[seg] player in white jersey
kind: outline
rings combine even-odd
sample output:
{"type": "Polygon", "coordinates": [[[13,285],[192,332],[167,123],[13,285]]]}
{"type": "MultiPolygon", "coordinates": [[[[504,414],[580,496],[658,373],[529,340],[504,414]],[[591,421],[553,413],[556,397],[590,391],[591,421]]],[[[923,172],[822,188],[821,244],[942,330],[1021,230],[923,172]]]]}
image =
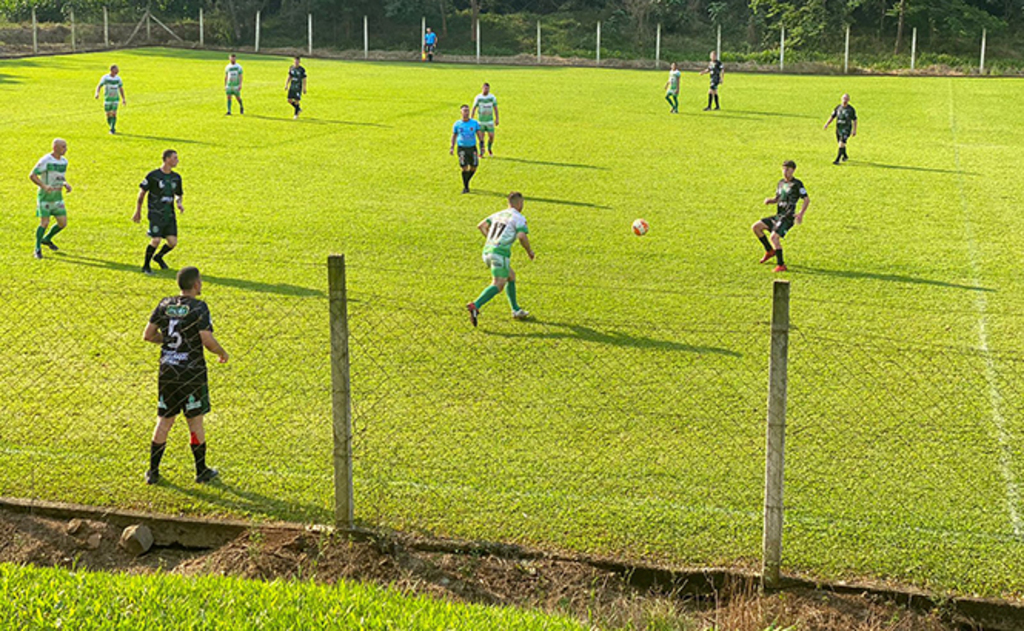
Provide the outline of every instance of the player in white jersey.
{"type": "Polygon", "coordinates": [[[66,178],[68,162],[64,156],[67,151],[67,142],[57,137],[52,144],[52,152],[42,156],[30,173],[30,180],[38,187],[37,204],[37,216],[41,219],[36,231],[36,242],[34,254],[35,259],[42,259],[41,246],[45,245],[55,252],[58,248],[52,241],[53,237],[66,227],[67,223],[66,211],[62,195],[65,190],[70,193],[72,189],[66,178]],[[47,235],[46,230],[49,225],[51,217],[55,218],[56,224],[47,235]]]}
{"type": "Polygon", "coordinates": [[[102,88],[104,96],[104,107],[110,134],[116,134],[116,125],[119,102],[119,96],[121,104],[127,105],[123,86],[123,82],[119,74],[119,67],[116,65],[111,65],[109,74],[103,76],[96,88],[94,98],[98,99],[102,88]]]}
{"type": "Polygon", "coordinates": [[[518,320],[526,320],[530,315],[518,305],[516,291],[516,276],[510,265],[511,250],[516,241],[520,242],[531,260],[536,258],[530,244],[526,219],[522,214],[524,199],[520,192],[511,192],[508,197],[509,208],[492,215],[480,222],[477,227],[486,239],[482,257],[485,264],[490,268],[493,279],[492,284],[485,288],[476,300],[467,304],[467,308],[473,327],[477,326],[481,307],[505,289],[512,312],[512,317],[518,320]]]}
{"type": "Polygon", "coordinates": [[[665,85],[666,93],[665,99],[669,103],[671,108],[670,113],[678,114],[678,97],[680,90],[680,85],[681,73],[676,62],[672,62],[670,71],[669,78],[665,85]]]}
{"type": "Polygon", "coordinates": [[[225,74],[224,85],[227,98],[227,110],[226,115],[231,115],[232,95],[236,98],[238,102],[240,110],[240,114],[244,115],[244,106],[241,97],[241,93],[243,78],[243,70],[241,65],[237,63],[235,54],[231,54],[229,58],[229,63],[225,69],[225,74]]]}
{"type": "MultiPolygon", "coordinates": [[[[495,133],[499,120],[497,101],[496,97],[490,91],[489,83],[484,83],[482,87],[482,92],[474,98],[471,117],[479,115],[477,119],[480,125],[481,131],[486,132],[488,137],[487,144],[487,155],[493,156],[492,149],[495,137],[495,133]]],[[[482,158],[484,149],[483,141],[481,137],[480,154],[482,158]]]]}

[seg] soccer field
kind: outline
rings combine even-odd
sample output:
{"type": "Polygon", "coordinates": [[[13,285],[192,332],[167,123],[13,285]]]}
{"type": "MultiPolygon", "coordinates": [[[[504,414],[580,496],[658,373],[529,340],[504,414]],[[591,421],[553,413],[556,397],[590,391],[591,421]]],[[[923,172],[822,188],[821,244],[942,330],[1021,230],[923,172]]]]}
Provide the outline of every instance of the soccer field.
{"type": "Polygon", "coordinates": [[[665,72],[358,63],[310,59],[303,119],[294,122],[283,90],[289,58],[244,57],[246,116],[224,117],[222,54],[150,49],[0,62],[0,262],[4,316],[0,323],[0,494],[163,511],[325,521],[332,520],[330,378],[325,259],[330,252],[347,255],[352,335],[357,519],[369,525],[677,563],[755,563],[760,553],[771,270],[748,227],[765,214],[784,159],[793,159],[813,201],[805,219],[784,241],[793,297],[784,569],[824,576],[873,576],[968,592],[1014,594],[1024,591],[1024,530],[1019,484],[1024,474],[1024,374],[1021,261],[1015,228],[1022,191],[1017,150],[1024,142],[1023,84],[1016,80],[725,75],[721,112],[703,112],[707,78],[683,74],[680,116],[670,116],[663,95],[665,72]],[[144,228],[130,222],[139,183],[167,147],[179,150],[185,195],[172,267],[199,265],[218,336],[233,359],[211,367],[210,463],[223,471],[222,484],[195,486],[183,424],[171,433],[162,486],[142,484],[155,409],[157,349],[140,340],[148,315],[160,298],[177,292],[171,271],[143,277],[144,228]],[[479,329],[471,328],[463,308],[488,283],[476,222],[499,209],[512,188],[523,191],[536,261],[514,250],[520,301],[535,320],[512,322],[503,295],[485,307],[479,329]],[[56,239],[62,251],[33,260],[34,193],[27,173],[57,135],[69,141],[69,228],[56,239]],[[498,98],[501,117],[494,159],[484,159],[467,196],[447,145],[460,103],[470,103],[486,80],[498,98]],[[834,133],[821,127],[845,91],[861,117],[849,163],[836,168],[834,133]],[[128,101],[111,138],[92,92],[107,65],[120,64],[128,101]],[[652,226],[647,237],[633,237],[629,224],[640,216],[652,226]]]}

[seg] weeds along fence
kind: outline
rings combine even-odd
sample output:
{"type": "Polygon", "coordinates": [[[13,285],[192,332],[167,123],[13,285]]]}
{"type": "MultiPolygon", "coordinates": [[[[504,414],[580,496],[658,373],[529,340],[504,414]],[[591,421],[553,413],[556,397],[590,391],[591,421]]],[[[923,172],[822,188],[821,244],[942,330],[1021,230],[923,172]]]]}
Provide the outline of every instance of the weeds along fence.
{"type": "Polygon", "coordinates": [[[475,22],[469,12],[385,19],[341,11],[323,15],[290,10],[271,15],[259,11],[235,22],[219,9],[199,10],[187,19],[170,19],[145,9],[109,10],[93,6],[74,9],[69,4],[61,22],[39,22],[33,10],[31,21],[0,25],[0,56],[78,52],[153,45],[277,54],[303,53],[314,56],[412,61],[421,59],[425,29],[429,27],[438,35],[436,61],[468,63],[508,63],[532,65],[596,65],[612,67],[661,68],[675,60],[691,71],[705,67],[709,50],[716,50],[730,70],[776,71],[817,73],[896,72],[1012,75],[1024,73],[1022,43],[1006,33],[982,30],[945,38],[910,26],[898,38],[895,24],[886,29],[861,33],[846,26],[827,36],[828,45],[807,46],[781,25],[752,28],[746,23],[704,24],[685,20],[676,25],[648,24],[638,27],[621,14],[574,13],[548,15],[483,13],[475,22]]]}
{"type": "MultiPolygon", "coordinates": [[[[206,275],[203,289],[218,338],[232,357],[226,365],[208,361],[212,412],[206,417],[210,464],[223,472],[220,483],[196,485],[184,422],[172,430],[160,486],[143,484],[157,402],[157,348],[140,340],[142,331],[159,298],[176,292],[169,276],[156,292],[3,283],[0,298],[13,308],[1,322],[0,495],[145,510],[338,524],[676,564],[724,564],[762,570],[769,585],[786,573],[881,576],[969,592],[1020,593],[1024,586],[1024,538],[1019,482],[1024,470],[1024,354],[802,328],[798,319],[788,322],[788,283],[775,284],[774,296],[707,297],[707,313],[688,312],[660,323],[607,319],[587,314],[514,323],[501,295],[485,308],[480,328],[472,328],[461,306],[426,304],[346,279],[343,258],[334,256],[318,289],[206,275]]],[[[117,264],[80,258],[79,264],[106,267],[117,264]]]]}

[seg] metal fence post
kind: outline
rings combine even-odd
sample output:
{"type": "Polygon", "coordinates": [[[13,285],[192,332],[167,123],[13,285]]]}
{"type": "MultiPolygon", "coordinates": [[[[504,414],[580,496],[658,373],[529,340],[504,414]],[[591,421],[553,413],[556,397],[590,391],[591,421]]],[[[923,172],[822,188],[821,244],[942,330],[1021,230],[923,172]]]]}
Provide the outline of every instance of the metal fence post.
{"type": "Polygon", "coordinates": [[[151,42],[151,28],[150,11],[147,4],[147,9],[145,15],[146,37],[147,44],[151,42]]]}
{"type": "Polygon", "coordinates": [[[540,64],[542,60],[541,35],[541,24],[539,19],[537,22],[537,63],[540,64]]]}
{"type": "Polygon", "coordinates": [[[601,53],[601,22],[600,19],[597,23],[596,34],[596,64],[600,64],[601,58],[600,51],[601,53]]]}
{"type": "Polygon", "coordinates": [[[74,10],[73,5],[70,10],[71,35],[72,51],[75,52],[77,48],[76,43],[76,28],[74,10]]]}
{"type": "Polygon", "coordinates": [[[716,59],[721,60],[721,27],[720,23],[717,27],[716,50],[716,59]]]}
{"type": "Polygon", "coordinates": [[[426,21],[426,17],[423,16],[421,22],[421,34],[419,46],[421,51],[425,50],[426,21]]]}
{"type": "Polygon", "coordinates": [[[661,57],[660,59],[661,47],[661,23],[657,23],[656,40],[656,52],[655,50],[656,63],[655,65],[656,69],[660,69],[660,65],[661,57]]]}
{"type": "Polygon", "coordinates": [[[780,33],[780,71],[784,71],[784,64],[785,42],[785,29],[782,25],[780,33]]]}
{"type": "Polygon", "coordinates": [[[335,522],[339,528],[352,528],[354,521],[352,443],[352,418],[346,272],[344,255],[329,255],[328,263],[332,383],[333,453],[335,489],[335,522]]]}
{"type": "Polygon", "coordinates": [[[476,32],[476,63],[479,65],[481,56],[481,39],[480,22],[479,17],[477,17],[475,26],[476,32]]]}
{"type": "Polygon", "coordinates": [[[844,74],[848,73],[849,63],[850,37],[850,26],[849,23],[846,27],[845,40],[844,65],[844,74]]]}
{"type": "Polygon", "coordinates": [[[777,588],[780,584],[780,574],[784,510],[783,505],[785,424],[787,402],[787,376],[788,350],[790,286],[787,280],[775,280],[773,286],[773,301],[766,442],[765,483],[762,581],[765,588],[777,588]]]}
{"type": "Polygon", "coordinates": [[[254,52],[259,53],[260,35],[261,11],[257,11],[255,22],[255,33],[254,52]]]}
{"type": "Polygon", "coordinates": [[[308,54],[312,56],[313,50],[313,21],[312,14],[308,12],[308,54]]]}
{"type": "Polygon", "coordinates": [[[105,5],[103,8],[104,32],[104,46],[107,48],[110,48],[109,35],[108,9],[105,5]]]}
{"type": "Polygon", "coordinates": [[[364,43],[364,59],[368,59],[368,16],[364,15],[363,25],[364,43]]]}
{"type": "Polygon", "coordinates": [[[982,38],[981,42],[980,65],[979,74],[984,74],[985,70],[985,57],[986,49],[987,29],[983,29],[982,38]]]}
{"type": "Polygon", "coordinates": [[[203,10],[200,6],[199,13],[199,43],[201,48],[205,46],[204,25],[204,17],[203,10]]]}
{"type": "Polygon", "coordinates": [[[34,55],[39,53],[38,45],[38,26],[35,6],[32,9],[32,28],[33,50],[34,55]]]}
{"type": "Polygon", "coordinates": [[[912,33],[912,41],[911,64],[911,70],[915,70],[916,58],[917,34],[917,29],[918,28],[914,27],[912,33]]]}

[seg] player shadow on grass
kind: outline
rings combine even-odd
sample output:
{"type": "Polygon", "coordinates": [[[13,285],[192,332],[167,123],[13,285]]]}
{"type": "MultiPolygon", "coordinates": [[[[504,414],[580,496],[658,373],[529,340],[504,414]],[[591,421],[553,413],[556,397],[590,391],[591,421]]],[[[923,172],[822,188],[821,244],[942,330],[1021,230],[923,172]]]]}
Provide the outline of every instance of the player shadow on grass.
{"type": "MultiPolygon", "coordinates": [[[[303,297],[325,297],[326,293],[320,290],[283,283],[266,283],[244,279],[219,276],[202,273],[202,280],[207,283],[262,293],[273,293],[286,296],[303,297]]],[[[71,264],[140,274],[140,266],[95,258],[61,253],[51,254],[51,260],[60,261],[71,264]]],[[[169,270],[162,274],[168,274],[168,278],[173,278],[174,270],[169,270]]],[[[156,278],[160,277],[162,271],[156,271],[156,278]]]]}
{"type": "MultiPolygon", "coordinates": [[[[525,199],[527,203],[545,203],[570,206],[583,207],[605,210],[611,210],[613,207],[585,202],[538,197],[525,194],[525,199]]],[[[506,198],[508,194],[495,191],[480,189],[473,189],[470,194],[494,197],[506,198]]]]}
{"type": "Polygon", "coordinates": [[[834,270],[800,266],[793,266],[792,272],[860,280],[879,280],[883,281],[925,285],[971,291],[986,292],[996,292],[997,290],[990,288],[954,283],[938,280],[895,274],[889,274],[851,270],[834,270]]]}
{"type": "Polygon", "coordinates": [[[151,141],[156,141],[179,144],[191,144],[215,147],[219,146],[218,144],[199,140],[191,140],[187,139],[156,136],[143,135],[118,132],[117,135],[119,137],[151,141]]]}
{"type": "Polygon", "coordinates": [[[493,160],[535,165],[574,168],[591,169],[595,170],[610,171],[610,168],[599,166],[586,164],[543,161],[497,156],[493,156],[485,159],[487,161],[493,160]]]}
{"type": "Polygon", "coordinates": [[[885,169],[898,170],[902,170],[937,173],[950,174],[958,174],[974,176],[981,174],[974,172],[963,171],[948,169],[944,169],[920,167],[912,166],[894,165],[879,163],[859,161],[852,161],[847,163],[847,166],[862,166],[885,169]]]}
{"type": "MultiPolygon", "coordinates": [[[[743,114],[759,116],[795,118],[812,119],[817,119],[818,117],[810,115],[779,112],[750,111],[746,110],[728,110],[731,112],[735,112],[739,114],[743,114]]],[[[716,113],[715,115],[720,115],[716,113]]]]}
{"type": "Polygon", "coordinates": [[[327,523],[331,516],[328,508],[285,500],[238,488],[218,477],[205,487],[201,487],[191,484],[179,485],[165,478],[160,479],[159,486],[211,505],[253,515],[261,515],[284,521],[297,521],[309,523],[327,523]]]}
{"type": "Polygon", "coordinates": [[[482,329],[485,335],[515,339],[519,338],[538,339],[573,340],[597,343],[623,347],[630,347],[649,350],[663,350],[701,354],[709,353],[738,358],[742,357],[741,353],[729,349],[712,346],[695,345],[661,339],[657,339],[614,330],[602,331],[578,324],[570,324],[533,319],[525,322],[529,326],[542,326],[546,330],[519,333],[496,331],[482,329]]]}
{"type": "MultiPolygon", "coordinates": [[[[300,117],[299,123],[326,125],[334,125],[357,126],[373,127],[391,129],[392,127],[388,125],[377,123],[337,120],[312,118],[313,117],[300,117]]],[[[272,121],[279,121],[292,123],[296,121],[291,117],[278,117],[253,114],[249,114],[244,117],[272,121]]]]}

